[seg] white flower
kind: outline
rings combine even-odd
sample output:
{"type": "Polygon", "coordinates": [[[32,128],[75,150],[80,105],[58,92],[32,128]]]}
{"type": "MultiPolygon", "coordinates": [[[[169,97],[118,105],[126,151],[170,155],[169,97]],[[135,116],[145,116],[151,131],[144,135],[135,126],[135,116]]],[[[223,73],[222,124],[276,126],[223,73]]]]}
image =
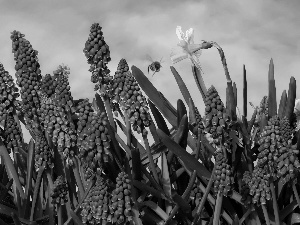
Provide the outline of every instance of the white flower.
{"type": "Polygon", "coordinates": [[[184,59],[185,59],[189,58],[194,65],[203,73],[200,63],[199,58],[201,54],[202,44],[194,44],[194,32],[193,28],[191,28],[185,32],[187,33],[185,35],[182,31],[181,26],[177,26],[176,31],[177,36],[180,41],[177,45],[178,47],[172,51],[171,55],[170,56],[173,63],[174,64],[184,59]]]}

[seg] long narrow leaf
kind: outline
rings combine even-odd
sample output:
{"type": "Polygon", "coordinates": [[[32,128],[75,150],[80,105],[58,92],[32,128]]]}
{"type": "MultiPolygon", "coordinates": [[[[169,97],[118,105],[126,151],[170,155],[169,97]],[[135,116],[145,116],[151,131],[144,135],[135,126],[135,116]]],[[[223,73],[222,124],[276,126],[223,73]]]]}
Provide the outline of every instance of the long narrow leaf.
{"type": "Polygon", "coordinates": [[[25,191],[25,204],[23,214],[22,214],[24,218],[27,218],[26,215],[29,215],[30,199],[30,195],[32,192],[32,179],[34,164],[35,149],[35,145],[33,139],[31,139],[29,143],[28,149],[28,153],[27,170],[27,177],[25,191]]]}
{"type": "Polygon", "coordinates": [[[279,106],[278,113],[279,118],[283,118],[285,112],[287,100],[287,94],[285,89],[282,93],[280,102],[279,106]]]}
{"type": "Polygon", "coordinates": [[[72,209],[68,209],[70,210],[70,214],[72,218],[76,225],[84,225],[77,215],[76,214],[72,209]]]}
{"type": "Polygon", "coordinates": [[[18,175],[13,164],[12,160],[9,155],[7,150],[2,141],[0,139],[0,157],[1,155],[4,159],[4,161],[9,178],[14,180],[13,188],[15,196],[16,198],[16,189],[18,189],[21,198],[24,199],[24,192],[21,186],[20,181],[18,177],[18,175]]]}
{"type": "Polygon", "coordinates": [[[190,154],[187,152],[169,137],[162,131],[159,129],[157,130],[158,134],[164,143],[168,148],[170,150],[174,152],[190,169],[198,171],[197,172],[198,176],[203,178],[204,179],[209,180],[210,176],[210,172],[199,162],[190,154]]]}
{"type": "Polygon", "coordinates": [[[170,66],[171,71],[173,74],[175,78],[181,92],[186,103],[187,104],[189,104],[189,99],[191,99],[191,96],[189,91],[182,78],[173,66],[170,66]]]}
{"type": "Polygon", "coordinates": [[[167,107],[161,99],[161,97],[158,91],[157,90],[149,80],[143,73],[141,70],[134,66],[132,66],[131,69],[132,69],[132,73],[135,78],[139,84],[140,86],[146,94],[160,111],[170,123],[174,126],[176,126],[176,115],[167,107]]]}
{"type": "Polygon", "coordinates": [[[247,119],[247,102],[248,104],[247,99],[247,79],[245,65],[243,65],[243,114],[247,119]]]}
{"type": "Polygon", "coordinates": [[[159,216],[165,221],[167,220],[168,216],[157,204],[151,201],[146,201],[142,203],[141,206],[148,206],[150,208],[159,216]]]}
{"type": "Polygon", "coordinates": [[[186,115],[187,115],[187,111],[185,106],[182,100],[180,99],[178,99],[177,102],[177,127],[179,127],[179,125],[183,116],[186,115]]]}
{"type": "Polygon", "coordinates": [[[155,119],[157,125],[159,129],[163,130],[166,134],[170,135],[170,133],[166,123],[163,117],[159,111],[156,107],[151,100],[148,100],[148,103],[152,113],[155,119]]]}
{"type": "Polygon", "coordinates": [[[294,77],[291,77],[290,80],[288,94],[286,109],[285,112],[285,116],[289,119],[290,123],[292,118],[292,114],[294,111],[296,95],[296,81],[294,77]]]}
{"type": "MultiPolygon", "coordinates": [[[[169,171],[168,163],[166,155],[164,152],[162,152],[161,156],[161,160],[162,168],[161,166],[162,172],[162,182],[161,182],[165,193],[169,196],[171,196],[171,185],[169,171]]],[[[166,203],[166,210],[167,214],[169,214],[172,208],[170,204],[166,203]]]]}

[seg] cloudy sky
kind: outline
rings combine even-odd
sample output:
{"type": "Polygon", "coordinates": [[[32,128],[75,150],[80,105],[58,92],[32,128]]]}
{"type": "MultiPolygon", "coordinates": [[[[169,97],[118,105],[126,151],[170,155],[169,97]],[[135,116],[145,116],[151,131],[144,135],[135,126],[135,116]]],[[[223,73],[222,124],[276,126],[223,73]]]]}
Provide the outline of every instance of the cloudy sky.
{"type": "MultiPolygon", "coordinates": [[[[236,0],[226,1],[189,1],[173,0],[157,1],[138,0],[119,1],[115,0],[103,1],[96,0],[82,1],[60,1],[56,0],[48,1],[29,0],[25,1],[7,0],[0,0],[0,61],[9,72],[14,76],[14,67],[15,63],[11,51],[10,31],[17,30],[25,34],[25,38],[30,41],[34,49],[38,50],[42,74],[52,73],[60,63],[67,64],[71,69],[70,84],[74,98],[92,98],[94,94],[93,85],[90,81],[89,67],[83,54],[82,50],[89,34],[90,26],[97,21],[103,28],[105,40],[110,48],[112,61],[108,65],[113,75],[120,59],[125,57],[130,67],[134,65],[140,68],[146,75],[149,63],[144,55],[149,54],[154,59],[164,58],[161,71],[153,77],[149,76],[150,81],[176,106],[176,100],[182,97],[175,80],[170,70],[171,62],[169,56],[172,48],[176,46],[178,39],[175,32],[176,26],[180,25],[184,31],[194,27],[196,44],[204,40],[217,42],[224,50],[230,74],[233,81],[237,83],[238,93],[238,105],[242,109],[242,68],[245,63],[248,79],[248,100],[258,105],[262,97],[268,93],[267,84],[268,65],[272,57],[274,61],[278,103],[283,90],[288,88],[289,80],[291,76],[298,78],[300,71],[300,18],[299,14],[300,2],[296,0],[285,1],[277,0],[253,1],[236,0]]],[[[201,60],[206,86],[214,85],[225,102],[225,94],[226,82],[223,69],[217,49],[209,49],[202,52],[201,60]]],[[[190,61],[186,60],[174,65],[185,81],[198,108],[203,112],[203,103],[192,75],[190,61]]],[[[248,117],[253,112],[249,108],[248,117]]],[[[299,91],[296,98],[300,96],[299,91]]]]}

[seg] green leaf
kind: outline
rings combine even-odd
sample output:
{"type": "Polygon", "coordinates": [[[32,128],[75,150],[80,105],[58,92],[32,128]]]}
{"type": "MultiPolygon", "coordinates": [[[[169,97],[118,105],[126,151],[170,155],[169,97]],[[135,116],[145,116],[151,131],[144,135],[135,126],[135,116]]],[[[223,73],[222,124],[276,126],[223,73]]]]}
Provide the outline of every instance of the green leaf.
{"type": "Polygon", "coordinates": [[[207,90],[205,86],[205,84],[202,77],[201,72],[197,67],[193,65],[192,68],[193,75],[197,86],[200,92],[204,102],[205,98],[206,95],[207,91],[207,90]]]}
{"type": "Polygon", "coordinates": [[[186,149],[187,145],[187,139],[189,131],[188,124],[188,120],[186,114],[184,114],[178,126],[178,129],[175,135],[174,140],[177,143],[183,148],[186,149]]]}
{"type": "Polygon", "coordinates": [[[186,115],[187,115],[187,111],[185,106],[182,100],[180,99],[178,99],[177,104],[177,126],[178,128],[183,116],[186,115]]]}
{"type": "Polygon", "coordinates": [[[247,119],[247,79],[245,65],[243,65],[243,114],[247,119]]]}
{"type": "Polygon", "coordinates": [[[282,210],[279,213],[280,221],[282,221],[290,214],[298,207],[297,201],[295,200],[293,201],[282,210]]]}
{"type": "Polygon", "coordinates": [[[169,197],[164,195],[164,193],[153,188],[148,185],[145,184],[136,180],[133,180],[132,183],[133,185],[142,191],[148,192],[152,194],[154,196],[158,198],[160,198],[166,200],[170,202],[172,202],[172,201],[169,197]]]}
{"type": "Polygon", "coordinates": [[[150,208],[159,216],[165,221],[168,219],[168,216],[165,211],[162,210],[157,204],[152,201],[146,201],[144,202],[139,205],[144,206],[148,206],[150,208]]]}
{"type": "Polygon", "coordinates": [[[159,129],[163,130],[166,134],[170,135],[170,133],[166,123],[163,117],[159,111],[156,107],[151,100],[148,99],[148,103],[152,113],[155,119],[157,125],[159,129]]]}
{"type": "Polygon", "coordinates": [[[142,177],[141,170],[141,166],[142,168],[141,162],[140,153],[137,148],[133,148],[131,149],[132,165],[132,179],[135,180],[141,181],[142,177]]]}
{"type": "Polygon", "coordinates": [[[0,203],[0,214],[3,214],[7,216],[11,216],[11,213],[17,213],[17,212],[16,210],[9,207],[0,203]]]}
{"type": "Polygon", "coordinates": [[[234,103],[234,108],[238,107],[237,106],[237,89],[236,84],[237,83],[233,82],[233,89],[234,103]]]}
{"type": "Polygon", "coordinates": [[[81,220],[72,209],[69,209],[70,213],[70,214],[72,218],[75,223],[75,224],[80,225],[84,225],[81,220]]]}
{"type": "Polygon", "coordinates": [[[227,112],[231,119],[234,120],[235,120],[236,116],[236,112],[235,101],[233,89],[232,82],[227,82],[227,86],[226,93],[227,93],[226,98],[226,106],[227,112]]]}
{"type": "Polygon", "coordinates": [[[294,213],[290,214],[290,215],[288,219],[288,225],[296,224],[300,223],[300,214],[298,213],[294,213]]]}
{"type": "MultiPolygon", "coordinates": [[[[7,173],[9,177],[9,178],[14,180],[13,188],[15,196],[14,197],[16,198],[16,189],[18,189],[21,198],[24,199],[24,192],[21,185],[17,172],[14,167],[13,162],[9,155],[7,150],[2,141],[0,139],[0,157],[1,155],[4,159],[4,161],[6,168],[7,173]]],[[[16,199],[14,200],[18,201],[16,199]]]]}
{"type": "Polygon", "coordinates": [[[269,86],[269,90],[268,107],[268,116],[271,117],[277,114],[277,110],[276,95],[276,91],[274,75],[274,68],[273,59],[271,58],[269,66],[268,78],[269,86]]]}
{"type": "Polygon", "coordinates": [[[31,211],[30,216],[30,220],[33,221],[34,219],[34,215],[36,210],[37,212],[36,207],[38,199],[39,190],[41,185],[42,177],[45,167],[45,163],[44,161],[43,165],[41,165],[39,169],[37,178],[34,189],[32,203],[31,211]]]}
{"type": "Polygon", "coordinates": [[[189,104],[189,99],[191,99],[191,96],[188,89],[183,80],[179,74],[173,66],[170,66],[170,68],[175,78],[181,92],[183,96],[186,103],[187,104],[189,104]]]}
{"type": "Polygon", "coordinates": [[[21,223],[17,214],[13,212],[12,211],[11,215],[13,219],[15,225],[21,225],[21,223]]]}
{"type": "Polygon", "coordinates": [[[287,94],[285,89],[282,93],[280,102],[279,106],[278,113],[279,118],[283,118],[285,112],[287,100],[287,94]]]}
{"type": "Polygon", "coordinates": [[[296,95],[296,81],[294,77],[291,77],[290,79],[288,95],[286,108],[285,113],[285,115],[289,120],[291,123],[292,114],[294,111],[296,95]]]}
{"type": "Polygon", "coordinates": [[[190,124],[194,126],[196,123],[196,119],[195,106],[193,101],[190,97],[188,104],[189,108],[189,118],[190,124]]]}
{"type": "Polygon", "coordinates": [[[171,111],[169,106],[167,106],[165,101],[162,101],[162,99],[161,95],[158,91],[149,80],[143,73],[141,70],[134,66],[131,67],[132,73],[138,83],[143,90],[150,99],[160,111],[164,116],[171,124],[171,125],[176,126],[176,115],[171,111]]]}
{"type": "Polygon", "coordinates": [[[211,174],[210,173],[205,167],[190,154],[187,152],[179,145],[164,133],[162,130],[158,129],[157,130],[158,134],[164,143],[168,148],[170,150],[180,158],[186,165],[186,166],[192,170],[196,170],[198,176],[204,179],[209,180],[211,174]]]}
{"type": "MultiPolygon", "coordinates": [[[[162,173],[162,177],[161,181],[163,188],[164,192],[169,196],[171,196],[171,185],[169,171],[168,163],[166,155],[163,151],[161,154],[161,160],[162,168],[161,166],[162,173]]],[[[170,204],[166,203],[166,208],[167,214],[169,214],[172,208],[170,204]]]]}
{"type": "Polygon", "coordinates": [[[23,212],[22,214],[24,218],[27,218],[26,215],[29,215],[30,203],[30,195],[32,192],[32,179],[34,166],[35,160],[34,162],[35,152],[35,145],[33,140],[32,137],[29,143],[28,150],[27,173],[27,177],[25,189],[25,205],[23,208],[23,212]]]}
{"type": "MultiPolygon", "coordinates": [[[[137,140],[133,134],[132,133],[131,142],[133,145],[135,147],[139,149],[141,155],[145,153],[146,155],[146,151],[145,149],[137,140]]],[[[117,123],[117,124],[121,129],[126,136],[127,136],[127,133],[126,128],[122,123],[122,122],[117,119],[115,119],[117,123]]]]}

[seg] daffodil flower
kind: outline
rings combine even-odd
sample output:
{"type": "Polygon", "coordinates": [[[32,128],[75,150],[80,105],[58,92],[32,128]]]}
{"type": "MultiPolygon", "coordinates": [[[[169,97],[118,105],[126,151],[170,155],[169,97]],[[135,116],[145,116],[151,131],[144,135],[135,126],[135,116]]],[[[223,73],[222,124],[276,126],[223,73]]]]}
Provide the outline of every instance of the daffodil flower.
{"type": "Polygon", "coordinates": [[[297,126],[295,130],[298,131],[300,128],[300,99],[297,99],[295,102],[294,113],[296,114],[297,120],[297,126]]]}
{"type": "Polygon", "coordinates": [[[201,44],[194,44],[194,32],[193,28],[191,28],[185,32],[187,33],[185,35],[182,31],[181,26],[177,26],[176,31],[176,33],[180,41],[177,45],[178,47],[172,51],[171,55],[170,55],[172,63],[174,64],[188,58],[190,59],[193,65],[194,65],[203,73],[200,63],[199,58],[201,54],[201,50],[204,46],[201,44]]]}

